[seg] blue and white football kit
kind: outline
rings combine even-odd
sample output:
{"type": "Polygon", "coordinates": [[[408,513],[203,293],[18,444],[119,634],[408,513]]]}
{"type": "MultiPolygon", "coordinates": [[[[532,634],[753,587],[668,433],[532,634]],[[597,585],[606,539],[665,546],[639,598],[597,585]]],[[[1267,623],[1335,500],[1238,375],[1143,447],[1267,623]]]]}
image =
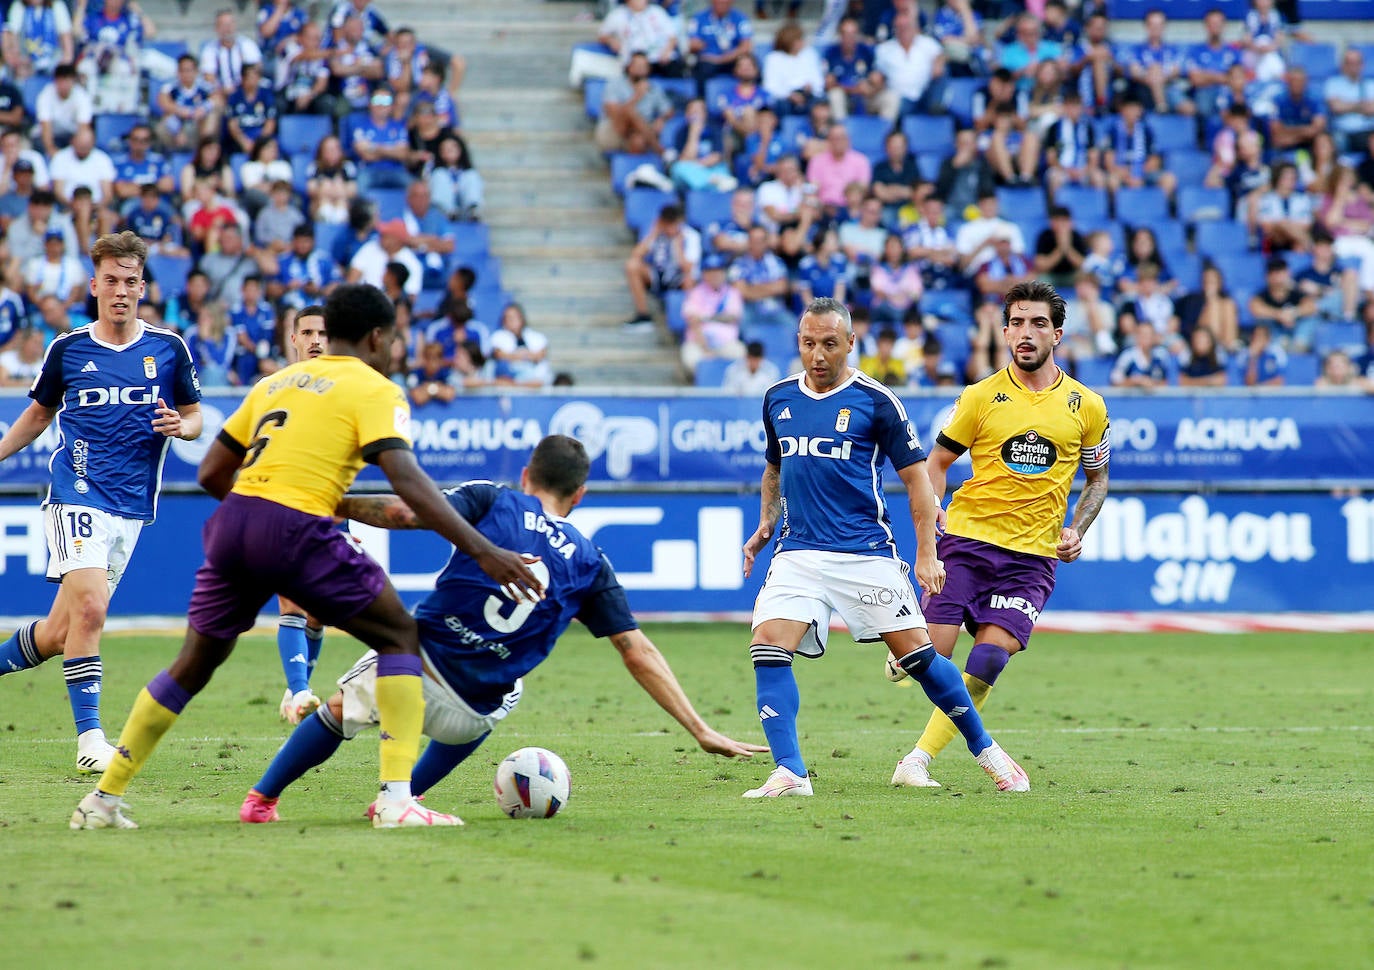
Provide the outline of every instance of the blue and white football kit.
{"type": "Polygon", "coordinates": [[[154,521],[164,459],[171,440],[151,427],[160,398],[176,409],[200,401],[199,383],[187,347],[177,333],[140,323],[137,335],[121,347],[98,340],[87,326],[57,337],[49,347],[29,394],[41,406],[60,409],[55,421],[60,441],[50,460],[51,482],[44,504],[50,556],[48,579],[56,581],[74,568],[107,568],[111,593],[117,585],[143,525],[154,521]]]}

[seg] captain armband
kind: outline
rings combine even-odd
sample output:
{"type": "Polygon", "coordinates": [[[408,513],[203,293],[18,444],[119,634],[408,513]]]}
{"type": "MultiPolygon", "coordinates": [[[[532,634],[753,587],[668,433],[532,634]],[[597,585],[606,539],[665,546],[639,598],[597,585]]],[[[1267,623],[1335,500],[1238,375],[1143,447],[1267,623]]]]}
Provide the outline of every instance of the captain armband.
{"type": "Polygon", "coordinates": [[[1086,469],[1095,469],[1104,467],[1108,464],[1110,457],[1110,444],[1109,435],[1105,434],[1102,441],[1096,445],[1089,448],[1085,448],[1082,454],[1081,464],[1086,469]]]}

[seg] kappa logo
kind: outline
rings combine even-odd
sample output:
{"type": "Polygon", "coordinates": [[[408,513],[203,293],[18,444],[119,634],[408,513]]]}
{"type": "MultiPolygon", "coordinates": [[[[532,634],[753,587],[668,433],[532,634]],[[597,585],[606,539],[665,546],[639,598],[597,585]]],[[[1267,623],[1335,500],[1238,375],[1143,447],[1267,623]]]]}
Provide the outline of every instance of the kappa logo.
{"type": "Polygon", "coordinates": [[[992,400],[992,403],[1010,403],[1012,399],[1006,394],[1002,392],[998,392],[992,400]]]}
{"type": "Polygon", "coordinates": [[[780,716],[771,706],[765,705],[760,710],[759,715],[761,721],[780,716]]]}
{"type": "Polygon", "coordinates": [[[792,417],[790,410],[790,406],[787,406],[778,414],[776,419],[777,421],[788,420],[792,417]]]}
{"type": "Polygon", "coordinates": [[[81,369],[82,374],[83,373],[95,372],[99,370],[93,361],[87,361],[85,365],[81,369]]]}

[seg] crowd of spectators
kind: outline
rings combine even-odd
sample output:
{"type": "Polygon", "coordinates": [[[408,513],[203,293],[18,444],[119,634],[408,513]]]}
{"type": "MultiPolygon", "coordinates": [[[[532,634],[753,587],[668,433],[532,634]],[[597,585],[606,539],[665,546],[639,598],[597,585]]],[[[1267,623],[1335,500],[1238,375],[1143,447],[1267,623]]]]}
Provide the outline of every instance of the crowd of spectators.
{"type": "Polygon", "coordinates": [[[215,12],[200,46],[156,40],[156,27],[134,0],[79,0],[71,11],[62,0],[11,0],[3,20],[0,111],[0,383],[27,384],[45,345],[60,333],[90,321],[89,246],[102,233],[129,228],[150,244],[142,318],[183,333],[205,387],[244,386],[284,365],[293,316],[343,281],[365,281],[385,288],[397,305],[400,327],[393,375],[420,404],[454,390],[496,384],[548,384],[547,344],[500,289],[499,265],[487,252],[482,181],[463,136],[456,97],[465,66],[461,58],[421,44],[412,29],[394,26],[371,0],[338,0],[319,22],[296,0],[263,0],[247,31],[232,8],[215,12]]]}
{"type": "Polygon", "coordinates": [[[1030,276],[1053,280],[1069,302],[1061,359],[1081,378],[1098,385],[1360,383],[1374,388],[1374,115],[1374,45],[1317,43],[1293,19],[1295,5],[1255,0],[1241,24],[1214,8],[1204,15],[1202,42],[1182,44],[1161,10],[1145,15],[1141,41],[1122,40],[1099,2],[946,0],[924,10],[914,1],[852,2],[829,36],[811,39],[789,18],[764,35],[757,8],[752,18],[733,0],[711,0],[687,13],[672,0],[625,0],[611,9],[598,29],[599,50],[575,54],[574,67],[638,243],[624,266],[637,327],[652,326],[650,297],[661,298],[687,373],[706,385],[740,375],[748,346],[785,370],[794,356],[792,320],[812,296],[845,299],[856,319],[855,364],[893,385],[961,384],[981,379],[1004,363],[999,306],[1008,287],[1030,276]]]}

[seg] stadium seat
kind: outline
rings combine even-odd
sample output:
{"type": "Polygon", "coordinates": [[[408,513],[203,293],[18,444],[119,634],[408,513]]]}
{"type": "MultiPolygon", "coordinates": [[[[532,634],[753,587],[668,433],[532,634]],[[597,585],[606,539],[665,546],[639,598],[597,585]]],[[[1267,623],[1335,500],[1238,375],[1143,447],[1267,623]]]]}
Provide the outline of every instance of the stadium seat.
{"type": "Polygon", "coordinates": [[[1181,115],[1163,115],[1155,114],[1148,117],[1145,122],[1154,137],[1155,151],[1162,153],[1179,149],[1198,148],[1198,138],[1195,120],[1191,116],[1181,115]]]}
{"type": "MultiPolygon", "coordinates": [[[[303,196],[307,193],[308,185],[307,175],[309,167],[314,159],[306,153],[300,153],[290,157],[293,172],[292,183],[294,191],[303,196]]],[[[173,169],[174,173],[179,170],[173,169]]]]}
{"type": "Polygon", "coordinates": [[[602,112],[602,101],[606,80],[602,78],[588,78],[583,85],[583,92],[584,110],[589,120],[594,122],[600,119],[602,112]]]}
{"type": "Polygon", "coordinates": [[[663,166],[660,157],[654,154],[638,154],[623,152],[617,152],[609,155],[611,181],[613,189],[617,195],[623,196],[627,190],[626,180],[630,173],[642,165],[647,164],[659,172],[663,172],[663,166]]]}
{"type": "Polygon", "coordinates": [[[352,150],[353,135],[358,125],[367,120],[368,116],[367,111],[354,111],[346,116],[338,125],[338,133],[343,151],[347,156],[356,160],[352,150]]]}
{"type": "Polygon", "coordinates": [[[973,123],[973,105],[974,95],[986,85],[985,79],[974,77],[955,77],[947,79],[944,95],[945,108],[961,127],[970,127],[973,123]]]}
{"type": "Polygon", "coordinates": [[[96,146],[106,152],[119,156],[125,153],[125,144],[128,134],[135,126],[145,122],[141,115],[134,114],[97,114],[94,119],[94,127],[96,146]]]}
{"type": "Polygon", "coordinates": [[[732,361],[728,359],[718,358],[705,358],[698,363],[694,376],[694,386],[705,388],[721,388],[725,374],[732,361]]]}
{"type": "Polygon", "coordinates": [[[1131,226],[1144,225],[1152,226],[1160,220],[1168,219],[1168,199],[1161,188],[1150,186],[1137,188],[1123,187],[1118,190],[1114,198],[1117,219],[1131,226]]]}
{"type": "Polygon", "coordinates": [[[1085,223],[1109,218],[1108,195],[1105,190],[1089,186],[1067,184],[1060,187],[1055,199],[1055,203],[1069,208],[1076,222],[1085,223]]]}
{"type": "MultiPolygon", "coordinates": [[[[1187,248],[1186,232],[1183,224],[1177,221],[1165,218],[1161,218],[1147,223],[1144,227],[1149,229],[1154,233],[1160,254],[1186,252],[1187,248]]],[[[1166,255],[1166,262],[1170,261],[1166,255]]]]}
{"type": "Polygon", "coordinates": [[[458,265],[470,265],[472,261],[479,261],[486,258],[490,252],[490,230],[486,224],[470,222],[451,222],[449,226],[449,233],[455,244],[453,256],[458,265]]]}
{"type": "Polygon", "coordinates": [[[27,112],[30,117],[35,117],[37,113],[36,108],[36,102],[40,93],[50,80],[46,75],[33,75],[25,79],[22,89],[23,101],[27,112]]]}
{"type": "Polygon", "coordinates": [[[1097,389],[1108,387],[1110,383],[1110,376],[1115,362],[1113,358],[1107,357],[1094,357],[1075,360],[1073,366],[1073,375],[1075,379],[1092,388],[1097,389]]]}
{"type": "Polygon", "coordinates": [[[402,217],[406,204],[405,198],[406,190],[398,188],[375,188],[370,191],[371,198],[376,207],[378,220],[383,221],[402,217]]]}
{"type": "Polygon", "coordinates": [[[427,319],[435,317],[437,309],[444,296],[446,291],[441,289],[423,289],[412,302],[412,309],[414,316],[418,319],[427,319]]]}
{"type": "Polygon", "coordinates": [[[749,327],[746,334],[741,334],[746,341],[758,341],[764,344],[766,357],[775,362],[784,373],[788,371],[791,361],[798,355],[796,331],[794,327],[774,326],[749,327]]]}
{"type": "Polygon", "coordinates": [[[332,253],[334,246],[338,239],[349,230],[346,224],[317,221],[314,223],[315,235],[315,248],[327,254],[332,253]]]}
{"type": "Polygon", "coordinates": [[[864,155],[875,165],[885,158],[884,142],[892,127],[886,119],[878,116],[851,116],[846,122],[853,149],[864,155]]]}
{"type": "Polygon", "coordinates": [[[1321,362],[1321,357],[1314,353],[1294,353],[1289,355],[1287,366],[1285,370],[1285,383],[1289,385],[1302,386],[1314,384],[1320,372],[1321,362]]]}
{"type": "Polygon", "coordinates": [[[1237,252],[1222,252],[1212,257],[1212,261],[1222,273],[1225,286],[1236,300],[1243,315],[1248,315],[1248,310],[1245,305],[1250,297],[1264,287],[1265,268],[1263,259],[1257,253],[1237,252]]]}
{"type": "Polygon", "coordinates": [[[972,328],[965,317],[964,321],[953,320],[940,323],[935,332],[941,344],[943,356],[957,365],[961,370],[967,362],[971,351],[972,328]]]}
{"type": "Polygon", "coordinates": [[[480,282],[469,294],[469,303],[479,321],[490,324],[494,327],[504,309],[513,299],[512,295],[504,290],[498,285],[488,285],[480,282]]]}
{"type": "Polygon", "coordinates": [[[185,289],[186,280],[191,270],[191,259],[187,256],[173,256],[157,252],[150,252],[146,261],[153,277],[161,288],[164,298],[182,293],[185,289]]]}
{"type": "Polygon", "coordinates": [[[277,136],[282,155],[293,158],[300,153],[313,158],[320,142],[333,131],[332,119],[323,115],[285,114],[280,117],[277,136]]]}
{"type": "Polygon", "coordinates": [[[919,151],[915,153],[915,159],[918,171],[922,179],[933,182],[937,179],[944,160],[950,156],[951,152],[943,149],[931,151],[919,151]]]}
{"type": "Polygon", "coordinates": [[[1172,252],[1161,249],[1167,271],[1172,278],[1177,281],[1182,292],[1197,292],[1201,287],[1202,261],[1200,257],[1185,250],[1172,252]]]}
{"type": "Polygon", "coordinates": [[[1286,59],[1287,65],[1305,68],[1309,76],[1309,83],[1319,87],[1327,79],[1339,73],[1339,59],[1336,45],[1328,43],[1291,43],[1288,48],[1286,59]]]}
{"type": "Polygon", "coordinates": [[[717,120],[722,116],[721,107],[725,99],[733,90],[736,83],[733,77],[725,76],[719,76],[708,79],[704,86],[704,94],[710,116],[717,120]]]}
{"type": "Polygon", "coordinates": [[[1364,68],[1363,77],[1367,79],[1374,76],[1374,43],[1369,42],[1347,43],[1347,49],[1352,49],[1362,53],[1364,68]]]}
{"type": "Polygon", "coordinates": [[[947,321],[966,321],[972,317],[972,295],[968,290],[943,289],[927,291],[921,298],[920,305],[922,310],[947,321]]]}
{"type": "Polygon", "coordinates": [[[687,124],[686,119],[682,114],[678,113],[666,119],[660,132],[659,139],[661,144],[666,147],[672,147],[677,145],[679,139],[687,124]]]}
{"type": "Polygon", "coordinates": [[[1194,231],[1194,243],[1196,251],[1203,256],[1215,257],[1222,254],[1244,254],[1250,249],[1248,228],[1242,224],[1229,220],[1199,222],[1194,231]]]}
{"type": "MultiPolygon", "coordinates": [[[[1037,188],[998,187],[996,193],[1001,217],[1014,221],[1030,221],[1047,219],[1048,215],[1043,192],[1037,188]]],[[[1033,244],[1030,239],[1027,244],[1033,244]]]]}
{"type": "Polygon", "coordinates": [[[1199,223],[1204,221],[1229,219],[1231,211],[1231,202],[1229,194],[1224,188],[1208,188],[1200,186],[1186,186],[1179,189],[1178,196],[1178,218],[1185,223],[1199,223]]]}
{"type": "Polygon", "coordinates": [[[804,140],[810,137],[812,132],[811,126],[808,118],[801,115],[786,115],[779,120],[778,136],[784,146],[784,151],[789,153],[798,152],[804,140]]]}
{"type": "Polygon", "coordinates": [[[168,40],[158,39],[145,41],[146,46],[174,60],[188,53],[188,44],[183,40],[168,40]]]}
{"type": "Polygon", "coordinates": [[[1361,323],[1324,322],[1317,330],[1314,339],[1314,348],[1317,353],[1322,355],[1336,349],[1344,350],[1356,358],[1366,351],[1364,327],[1361,323]]]}
{"type": "Polygon", "coordinates": [[[656,82],[679,110],[688,101],[696,96],[697,88],[696,81],[691,78],[658,78],[656,82]]]}
{"type": "Polygon", "coordinates": [[[949,155],[954,149],[955,127],[953,118],[945,116],[911,114],[901,120],[901,129],[907,136],[909,145],[914,151],[925,152],[942,151],[949,155]]]}
{"type": "Polygon", "coordinates": [[[1183,148],[1173,150],[1164,154],[1164,168],[1175,175],[1180,188],[1192,186],[1201,187],[1211,163],[1211,158],[1209,153],[1200,149],[1190,148],[1183,148]]]}
{"type": "Polygon", "coordinates": [[[1025,249],[1028,259],[1033,257],[1040,234],[1050,226],[1047,218],[1039,219],[1018,219],[1009,220],[1019,228],[1025,245],[1025,249]]]}
{"type": "Polygon", "coordinates": [[[664,206],[677,203],[677,194],[670,192],[665,192],[654,189],[637,187],[629,190],[625,196],[625,224],[639,237],[651,226],[664,206]]]}
{"type": "Polygon", "coordinates": [[[1125,230],[1121,223],[1111,219],[1085,221],[1081,223],[1075,223],[1075,229],[1086,238],[1092,233],[1099,231],[1105,231],[1111,236],[1114,251],[1118,254],[1124,254],[1126,250],[1126,241],[1125,230]]]}
{"type": "Polygon", "coordinates": [[[706,190],[694,190],[686,193],[685,212],[688,223],[703,233],[710,225],[723,223],[730,219],[730,209],[731,193],[706,190]]]}
{"type": "Polygon", "coordinates": [[[682,309],[686,294],[681,289],[672,289],[663,294],[663,304],[667,328],[676,338],[680,340],[685,331],[685,320],[683,316],[682,309]]]}
{"type": "Polygon", "coordinates": [[[1282,253],[1282,256],[1289,267],[1290,271],[1295,277],[1299,274],[1311,266],[1312,259],[1310,254],[1290,250],[1282,253]]]}

